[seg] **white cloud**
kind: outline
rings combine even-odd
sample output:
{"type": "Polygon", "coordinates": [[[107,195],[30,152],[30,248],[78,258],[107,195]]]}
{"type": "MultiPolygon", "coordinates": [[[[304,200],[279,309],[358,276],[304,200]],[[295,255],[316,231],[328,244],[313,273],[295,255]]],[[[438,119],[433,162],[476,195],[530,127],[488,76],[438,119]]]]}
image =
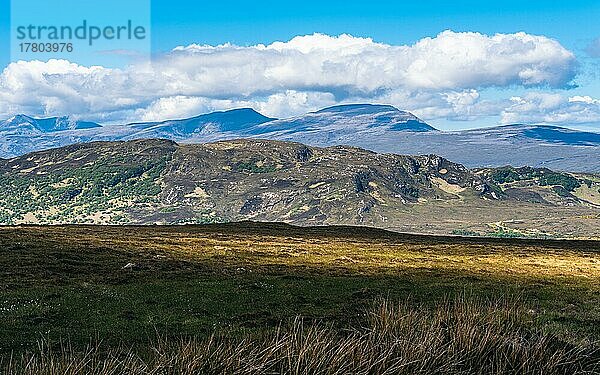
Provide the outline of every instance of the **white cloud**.
{"type": "Polygon", "coordinates": [[[596,104],[596,105],[600,104],[600,100],[591,98],[592,97],[585,95],[587,96],[577,96],[569,97],[568,100],[571,103],[579,103],[592,104],[596,104]]]}
{"type": "Polygon", "coordinates": [[[319,109],[336,104],[335,96],[331,93],[313,92],[300,92],[293,90],[288,90],[281,93],[277,93],[269,96],[264,100],[255,102],[251,107],[264,114],[273,117],[288,117],[307,112],[319,108],[319,109]]]}
{"type": "MultiPolygon", "coordinates": [[[[373,42],[371,38],[358,38],[347,35],[335,37],[319,34],[296,37],[287,42],[277,42],[267,46],[239,47],[230,45],[177,47],[166,59],[174,69],[169,72],[199,79],[202,83],[211,82],[215,72],[228,72],[223,78],[236,77],[234,84],[241,83],[251,90],[271,90],[283,86],[291,89],[320,87],[325,88],[337,87],[353,92],[370,92],[386,89],[402,88],[414,90],[422,89],[451,90],[515,84],[524,85],[547,85],[558,87],[568,85],[574,75],[576,65],[574,55],[552,39],[523,33],[488,36],[477,33],[460,33],[446,31],[433,38],[425,38],[411,46],[395,46],[373,42]],[[196,65],[190,62],[203,62],[196,65]]],[[[226,93],[229,89],[228,82],[219,81],[217,87],[210,86],[210,91],[219,90],[226,93]]],[[[198,81],[190,80],[188,88],[194,90],[198,81]]]]}
{"type": "Polygon", "coordinates": [[[511,98],[511,103],[502,113],[502,123],[539,123],[562,124],[566,125],[571,124],[580,124],[600,122],[600,100],[592,98],[589,96],[579,96],[565,97],[559,94],[544,93],[538,92],[532,92],[522,97],[515,97],[511,98]]]}
{"type": "Polygon", "coordinates": [[[212,103],[209,99],[205,98],[182,96],[174,96],[170,97],[161,98],[151,103],[148,107],[138,109],[136,112],[137,117],[142,121],[160,121],[166,119],[171,119],[191,117],[200,113],[207,112],[216,109],[216,103],[212,103]]]}
{"type": "Polygon", "coordinates": [[[328,93],[308,92],[300,92],[289,90],[282,93],[278,93],[262,98],[255,98],[251,100],[237,100],[215,99],[200,97],[177,96],[161,98],[153,102],[147,107],[138,109],[135,113],[137,118],[146,121],[157,121],[168,119],[191,117],[201,113],[245,107],[252,108],[266,116],[275,117],[286,117],[301,113],[305,113],[315,108],[320,108],[336,104],[334,96],[328,93]]]}
{"type": "MultiPolygon", "coordinates": [[[[483,99],[479,91],[474,89],[469,89],[460,91],[441,91],[443,92],[429,91],[409,92],[405,90],[397,90],[389,92],[377,98],[376,102],[391,104],[398,108],[409,109],[412,113],[425,120],[430,120],[444,118],[452,120],[468,121],[478,119],[485,116],[499,115],[505,105],[504,101],[492,101],[487,99],[483,99]]],[[[351,101],[359,101],[355,99],[351,101]]]]}
{"type": "Polygon", "coordinates": [[[445,31],[433,38],[425,38],[412,45],[390,45],[348,35],[332,36],[318,34],[294,37],[291,41],[245,47],[228,44],[217,46],[195,45],[178,47],[149,64],[132,66],[125,69],[110,69],[102,67],[84,67],[62,60],[18,62],[10,64],[0,76],[0,111],[7,115],[16,110],[33,114],[70,114],[92,119],[133,120],[184,117],[208,110],[229,108],[235,106],[249,106],[275,117],[292,115],[343,101],[384,102],[434,117],[440,116],[470,118],[477,115],[478,111],[493,111],[492,103],[480,100],[478,90],[488,87],[565,87],[572,83],[577,65],[574,55],[553,39],[524,33],[488,35],[445,31]]]}

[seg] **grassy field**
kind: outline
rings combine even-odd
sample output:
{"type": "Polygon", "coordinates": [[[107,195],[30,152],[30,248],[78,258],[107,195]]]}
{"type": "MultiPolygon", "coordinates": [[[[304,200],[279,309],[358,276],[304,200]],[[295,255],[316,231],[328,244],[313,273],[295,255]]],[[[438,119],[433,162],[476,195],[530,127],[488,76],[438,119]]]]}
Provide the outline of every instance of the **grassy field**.
{"type": "MultiPolygon", "coordinates": [[[[538,340],[545,349],[527,355],[529,367],[556,347],[574,347],[589,364],[582,371],[600,367],[599,343],[600,337],[600,241],[555,241],[411,236],[370,229],[346,227],[300,228],[277,224],[236,224],[175,227],[107,227],[85,226],[0,228],[0,354],[4,367],[9,359],[43,353],[39,343],[64,351],[67,343],[69,353],[83,353],[93,342],[95,356],[125,347],[135,353],[151,352],[149,342],[172,353],[203,347],[214,334],[233,340],[241,338],[247,344],[258,337],[269,337],[250,346],[264,348],[274,359],[285,346],[292,353],[290,337],[275,345],[282,329],[297,332],[300,317],[309,329],[300,335],[332,335],[331,342],[350,331],[355,348],[379,349],[373,335],[390,314],[381,314],[382,306],[404,306],[391,315],[397,317],[414,316],[416,326],[449,326],[455,311],[482,311],[485,318],[469,328],[481,335],[472,345],[482,341],[482,328],[502,322],[502,329],[492,336],[505,344],[517,337],[531,337],[526,346],[533,351],[538,340]],[[492,317],[503,311],[501,320],[492,317]],[[380,319],[372,320],[373,311],[380,319]]],[[[488,373],[524,373],[525,366],[506,372],[495,366],[488,373]]],[[[392,330],[381,328],[381,337],[390,337],[400,325],[392,330]]],[[[280,363],[274,373],[304,373],[284,370],[280,363]]],[[[444,342],[432,337],[437,346],[444,342]]],[[[425,339],[412,335],[412,341],[425,339]]],[[[141,371],[133,373],[172,373],[141,371]]],[[[203,372],[220,372],[211,368],[203,372]]],[[[549,369],[545,373],[562,373],[549,369]]]]}

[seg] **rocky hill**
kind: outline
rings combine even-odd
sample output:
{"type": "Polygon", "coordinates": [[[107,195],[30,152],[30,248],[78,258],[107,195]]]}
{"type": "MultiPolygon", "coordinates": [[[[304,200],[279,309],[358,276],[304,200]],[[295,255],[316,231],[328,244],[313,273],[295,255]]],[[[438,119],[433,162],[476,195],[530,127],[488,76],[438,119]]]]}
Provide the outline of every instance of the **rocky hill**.
{"type": "MultiPolygon", "coordinates": [[[[0,223],[9,224],[37,223],[170,224],[222,222],[247,220],[287,222],[302,225],[339,224],[360,224],[412,232],[441,233],[468,231],[494,231],[493,222],[501,226],[520,217],[530,218],[527,225],[539,226],[538,219],[554,214],[554,228],[524,228],[542,233],[562,233],[561,220],[584,214],[597,220],[596,196],[600,183],[595,177],[586,178],[549,171],[511,174],[505,169],[472,170],[437,156],[408,156],[376,153],[352,147],[313,148],[299,143],[259,140],[241,140],[181,145],[165,140],[137,140],[125,142],[94,142],[38,152],[0,162],[0,223]]],[[[598,222],[593,220],[576,226],[573,235],[595,235],[593,228],[598,222]]]]}

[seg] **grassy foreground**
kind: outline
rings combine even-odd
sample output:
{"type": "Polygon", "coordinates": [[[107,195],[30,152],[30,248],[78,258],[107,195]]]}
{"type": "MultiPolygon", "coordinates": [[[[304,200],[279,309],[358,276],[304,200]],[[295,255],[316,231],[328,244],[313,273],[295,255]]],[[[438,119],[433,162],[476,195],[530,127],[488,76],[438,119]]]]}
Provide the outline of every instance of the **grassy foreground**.
{"type": "Polygon", "coordinates": [[[427,237],[403,235],[362,228],[296,228],[283,225],[242,223],[226,225],[178,227],[99,227],[89,226],[0,228],[0,371],[19,373],[283,373],[515,373],[594,373],[600,371],[600,243],[591,241],[552,241],[427,237]]]}

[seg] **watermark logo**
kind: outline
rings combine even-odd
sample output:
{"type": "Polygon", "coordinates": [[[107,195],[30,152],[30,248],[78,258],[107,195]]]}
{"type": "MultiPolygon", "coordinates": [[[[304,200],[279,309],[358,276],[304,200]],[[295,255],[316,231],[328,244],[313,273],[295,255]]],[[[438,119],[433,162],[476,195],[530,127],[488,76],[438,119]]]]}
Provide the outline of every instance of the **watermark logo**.
{"type": "Polygon", "coordinates": [[[125,1],[107,0],[103,1],[75,0],[47,1],[35,0],[13,0],[11,7],[11,61],[34,60],[64,59],[86,65],[94,65],[117,66],[126,64],[132,60],[149,59],[151,50],[150,27],[150,0],[131,0],[125,1]]]}

